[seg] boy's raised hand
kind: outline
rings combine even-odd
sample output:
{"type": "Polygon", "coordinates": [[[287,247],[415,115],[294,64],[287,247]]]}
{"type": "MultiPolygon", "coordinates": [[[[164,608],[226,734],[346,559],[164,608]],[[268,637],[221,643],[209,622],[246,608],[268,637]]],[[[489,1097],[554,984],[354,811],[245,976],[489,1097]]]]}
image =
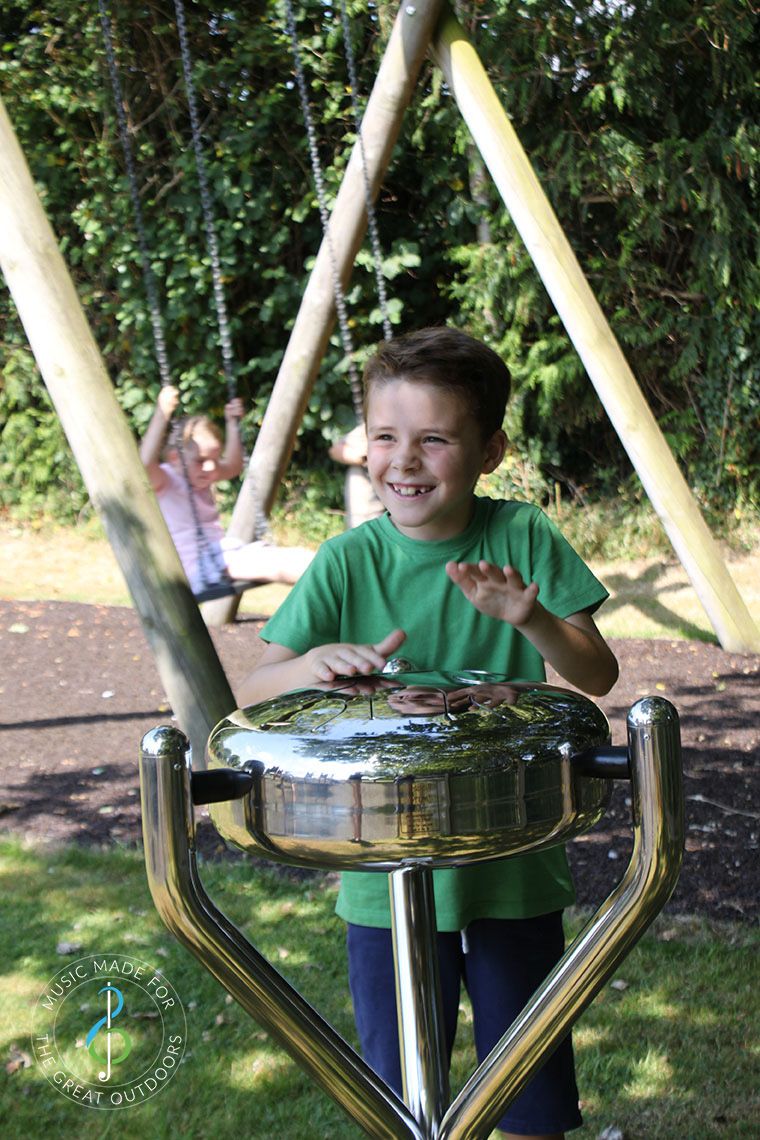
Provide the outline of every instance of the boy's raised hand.
{"type": "Polygon", "coordinates": [[[524,625],[533,615],[539,588],[536,583],[525,584],[520,574],[508,565],[501,568],[482,560],[478,564],[447,562],[445,569],[451,581],[459,587],[465,596],[480,612],[518,627],[524,625]]]}
{"type": "Polygon", "coordinates": [[[322,681],[332,681],[341,676],[367,675],[382,669],[389,657],[406,640],[406,633],[398,628],[388,635],[380,642],[374,645],[366,644],[336,643],[318,646],[304,654],[315,679],[322,681]]]}

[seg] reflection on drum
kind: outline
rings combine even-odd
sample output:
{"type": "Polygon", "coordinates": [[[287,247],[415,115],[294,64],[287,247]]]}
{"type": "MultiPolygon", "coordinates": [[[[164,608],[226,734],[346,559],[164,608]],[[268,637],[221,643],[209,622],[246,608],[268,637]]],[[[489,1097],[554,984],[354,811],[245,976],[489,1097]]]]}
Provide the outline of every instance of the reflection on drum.
{"type": "Polygon", "coordinates": [[[412,673],[369,678],[290,693],[234,713],[216,727],[208,743],[208,766],[250,773],[253,787],[246,797],[212,805],[212,821],[224,837],[245,851],[301,865],[387,870],[408,858],[426,858],[436,867],[494,858],[553,845],[589,829],[603,816],[612,789],[609,779],[581,776],[572,762],[588,749],[609,742],[609,723],[596,705],[578,693],[540,684],[514,682],[494,674],[412,673]]]}

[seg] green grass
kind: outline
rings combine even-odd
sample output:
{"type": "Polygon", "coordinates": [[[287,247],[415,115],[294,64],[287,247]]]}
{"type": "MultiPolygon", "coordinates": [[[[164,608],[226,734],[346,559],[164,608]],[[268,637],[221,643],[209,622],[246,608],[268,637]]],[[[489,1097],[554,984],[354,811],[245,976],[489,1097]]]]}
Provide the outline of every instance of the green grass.
{"type": "MultiPolygon", "coordinates": [[[[68,1137],[164,1137],[271,1140],[347,1140],[361,1134],[332,1101],[311,1085],[292,1061],[229,999],[215,981],[164,929],[152,905],[139,852],[70,849],[50,853],[3,840],[0,844],[3,908],[0,924],[0,1058],[0,1117],[7,1140],[68,1137]],[[182,1000],[187,1017],[188,1047],[180,1070],[160,1094],[138,1107],[120,1111],[97,1111],[70,1102],[51,1088],[30,1053],[33,1005],[47,982],[69,960],[55,952],[61,941],[81,946],[74,957],[115,952],[159,964],[182,1000]],[[9,1073],[5,1065],[26,1053],[32,1064],[9,1073]]],[[[617,972],[622,988],[607,987],[580,1021],[575,1034],[580,1086],[586,1123],[574,1136],[590,1140],[611,1124],[623,1130],[627,1140],[688,1140],[692,1137],[742,1140],[753,1135],[760,1112],[757,1079],[760,1006],[751,963],[757,961],[760,933],[751,927],[723,927],[662,917],[617,972]]],[[[297,880],[242,864],[203,864],[200,873],[211,897],[304,996],[352,1043],[354,1036],[346,982],[342,923],[333,916],[334,886],[325,876],[297,880]]],[[[462,1011],[452,1084],[458,1088],[474,1066],[466,1005],[462,1011]]],[[[581,916],[571,916],[571,933],[578,930],[581,916]]],[[[82,1011],[84,1033],[93,1011],[82,1011]]]]}

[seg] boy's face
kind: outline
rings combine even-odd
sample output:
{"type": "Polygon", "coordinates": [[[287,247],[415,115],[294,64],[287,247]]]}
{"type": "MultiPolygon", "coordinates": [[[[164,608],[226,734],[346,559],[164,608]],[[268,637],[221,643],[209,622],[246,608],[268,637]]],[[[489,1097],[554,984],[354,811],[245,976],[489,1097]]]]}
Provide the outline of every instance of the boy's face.
{"type": "Polygon", "coordinates": [[[454,537],[466,528],[472,515],[474,487],[480,474],[494,470],[503,457],[506,440],[503,432],[498,431],[485,443],[474,418],[458,395],[423,382],[411,382],[400,379],[377,384],[370,389],[367,408],[368,470],[375,491],[399,532],[413,538],[429,541],[454,537]]]}
{"type": "MultiPolygon", "coordinates": [[[[193,489],[200,491],[206,490],[212,483],[218,479],[218,466],[221,454],[221,444],[211,434],[199,433],[184,445],[184,450],[188,479],[193,489]]],[[[177,452],[175,464],[181,468],[181,461],[177,452]]]]}

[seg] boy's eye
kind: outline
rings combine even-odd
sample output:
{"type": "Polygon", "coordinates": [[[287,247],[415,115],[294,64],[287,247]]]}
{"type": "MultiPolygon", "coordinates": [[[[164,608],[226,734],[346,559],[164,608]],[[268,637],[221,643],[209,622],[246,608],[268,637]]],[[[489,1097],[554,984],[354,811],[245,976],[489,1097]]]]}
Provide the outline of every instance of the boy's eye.
{"type": "Polygon", "coordinates": [[[446,443],[447,441],[446,439],[440,436],[434,435],[429,435],[425,437],[425,442],[442,443],[446,443]]]}

